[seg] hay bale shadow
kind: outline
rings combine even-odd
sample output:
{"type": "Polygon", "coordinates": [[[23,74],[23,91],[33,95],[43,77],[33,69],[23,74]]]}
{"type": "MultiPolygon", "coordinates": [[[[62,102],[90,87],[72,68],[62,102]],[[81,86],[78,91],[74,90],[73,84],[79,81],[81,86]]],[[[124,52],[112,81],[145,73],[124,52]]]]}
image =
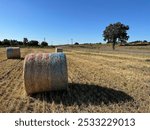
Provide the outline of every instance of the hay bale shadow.
{"type": "Polygon", "coordinates": [[[42,101],[47,101],[45,102],[50,103],[55,102],[56,104],[60,104],[60,103],[67,106],[70,106],[75,104],[80,105],[84,104],[89,105],[89,104],[94,105],[106,104],[106,105],[118,103],[122,102],[123,103],[134,100],[132,97],[125,93],[121,91],[116,90],[109,88],[94,85],[80,84],[75,84],[71,83],[73,84],[69,84],[69,91],[64,91],[66,90],[60,91],[55,91],[40,93],[32,95],[32,97],[42,101]]]}
{"type": "Polygon", "coordinates": [[[24,60],[24,57],[21,57],[20,60],[24,60]]]}
{"type": "Polygon", "coordinates": [[[149,62],[150,62],[150,59],[147,59],[144,61],[149,62]]]}
{"type": "Polygon", "coordinates": [[[9,58],[4,60],[21,60],[21,61],[25,59],[22,57],[20,58],[9,58]]]}

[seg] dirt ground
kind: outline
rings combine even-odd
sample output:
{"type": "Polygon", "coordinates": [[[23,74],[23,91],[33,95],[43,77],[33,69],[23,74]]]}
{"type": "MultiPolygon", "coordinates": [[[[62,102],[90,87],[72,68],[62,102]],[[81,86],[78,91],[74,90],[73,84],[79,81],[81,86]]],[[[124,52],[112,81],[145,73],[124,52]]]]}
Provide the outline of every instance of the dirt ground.
{"type": "Polygon", "coordinates": [[[27,97],[23,83],[23,64],[25,55],[30,53],[43,52],[54,52],[54,49],[43,49],[25,48],[21,49],[21,54],[22,58],[18,60],[12,59],[6,59],[6,52],[5,48],[0,48],[0,112],[12,112],[10,113],[19,112],[45,112],[103,112],[137,112],[150,112],[150,49],[138,49],[129,48],[121,49],[117,48],[115,52],[108,49],[102,51],[100,50],[81,48],[66,48],[64,52],[65,52],[67,57],[68,67],[69,91],[60,91],[46,92],[32,95],[27,97]]]}

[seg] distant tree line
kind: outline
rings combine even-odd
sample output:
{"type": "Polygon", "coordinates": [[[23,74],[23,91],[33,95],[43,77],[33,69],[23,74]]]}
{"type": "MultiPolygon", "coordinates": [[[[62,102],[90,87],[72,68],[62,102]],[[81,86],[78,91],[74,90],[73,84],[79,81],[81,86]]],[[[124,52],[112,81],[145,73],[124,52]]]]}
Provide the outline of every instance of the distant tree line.
{"type": "Polygon", "coordinates": [[[48,43],[44,41],[40,43],[38,42],[40,41],[34,40],[28,41],[28,39],[26,38],[24,38],[23,41],[11,40],[5,39],[2,41],[0,41],[0,46],[27,46],[32,47],[30,46],[39,47],[44,47],[48,46],[48,43]]]}
{"type": "Polygon", "coordinates": [[[145,40],[143,41],[139,40],[135,40],[137,41],[133,41],[129,43],[147,43],[149,41],[145,40]]]}
{"type": "MultiPolygon", "coordinates": [[[[82,43],[83,46],[84,45],[91,45],[95,44],[99,45],[103,43],[99,42],[97,43],[82,43]]],[[[80,44],[77,42],[75,42],[74,45],[81,45],[81,44],[80,44]]]]}
{"type": "Polygon", "coordinates": [[[137,41],[133,41],[125,44],[127,46],[143,46],[150,45],[150,41],[149,43],[147,40],[142,41],[140,40],[135,40],[137,41]]]}
{"type": "Polygon", "coordinates": [[[85,45],[90,45],[94,44],[101,45],[103,43],[99,42],[97,43],[82,43],[85,45]]]}

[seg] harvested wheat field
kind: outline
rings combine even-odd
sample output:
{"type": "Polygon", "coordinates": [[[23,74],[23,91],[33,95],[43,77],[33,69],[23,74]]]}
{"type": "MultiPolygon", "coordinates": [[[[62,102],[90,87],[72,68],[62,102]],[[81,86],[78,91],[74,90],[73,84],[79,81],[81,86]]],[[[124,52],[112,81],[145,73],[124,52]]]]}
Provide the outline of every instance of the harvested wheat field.
{"type": "Polygon", "coordinates": [[[5,48],[0,48],[0,112],[54,112],[150,112],[150,50],[140,49],[132,51],[132,48],[126,48],[122,50],[111,51],[107,50],[102,51],[93,49],[71,48],[64,48],[64,54],[65,52],[67,57],[68,69],[69,91],[56,91],[46,92],[35,94],[31,96],[27,96],[25,90],[23,83],[23,63],[25,55],[30,53],[43,52],[54,52],[54,49],[37,49],[31,48],[21,49],[21,59],[6,59],[6,52],[5,48]]]}

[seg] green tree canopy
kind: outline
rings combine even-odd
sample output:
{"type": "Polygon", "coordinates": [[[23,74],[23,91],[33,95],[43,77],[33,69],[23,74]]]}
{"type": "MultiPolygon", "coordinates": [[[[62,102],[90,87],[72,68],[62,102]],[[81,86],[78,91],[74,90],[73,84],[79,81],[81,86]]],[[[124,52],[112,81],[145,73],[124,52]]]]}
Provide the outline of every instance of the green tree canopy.
{"type": "Polygon", "coordinates": [[[28,42],[28,46],[38,46],[39,42],[35,40],[30,40],[32,41],[28,42]]]}
{"type": "Polygon", "coordinates": [[[26,45],[28,44],[28,39],[27,38],[23,38],[23,44],[26,45]]]}
{"type": "Polygon", "coordinates": [[[48,43],[44,41],[41,43],[41,46],[48,46],[48,43]]]}
{"type": "Polygon", "coordinates": [[[125,25],[119,22],[113,24],[111,24],[105,28],[105,31],[104,29],[103,34],[104,40],[108,42],[108,43],[112,43],[113,51],[115,48],[115,44],[118,42],[126,42],[129,38],[129,36],[127,34],[127,30],[129,30],[129,26],[127,25],[125,25]]]}
{"type": "Polygon", "coordinates": [[[6,39],[5,38],[2,42],[3,45],[10,46],[11,45],[10,40],[6,39]]]}
{"type": "Polygon", "coordinates": [[[74,45],[79,45],[79,43],[77,42],[75,42],[74,45]]]}

